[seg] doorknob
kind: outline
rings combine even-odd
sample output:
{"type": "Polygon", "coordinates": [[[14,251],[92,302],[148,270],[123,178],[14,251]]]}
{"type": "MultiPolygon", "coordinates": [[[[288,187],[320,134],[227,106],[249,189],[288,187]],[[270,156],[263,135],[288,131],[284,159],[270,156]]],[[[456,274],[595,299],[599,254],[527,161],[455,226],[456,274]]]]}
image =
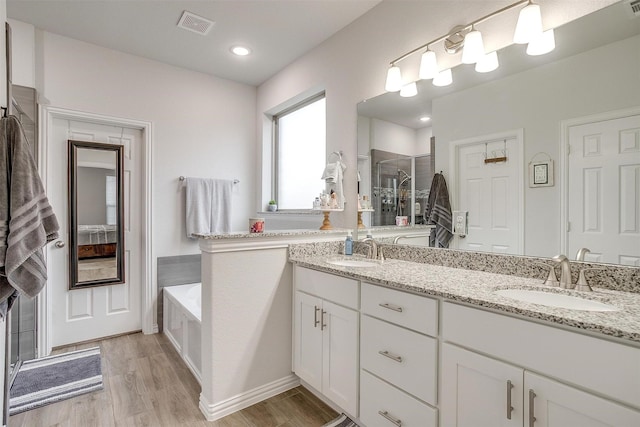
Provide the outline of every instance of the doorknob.
{"type": "Polygon", "coordinates": [[[65,243],[64,242],[59,240],[55,242],[55,247],[59,248],[63,248],[65,245],[65,243]]]}

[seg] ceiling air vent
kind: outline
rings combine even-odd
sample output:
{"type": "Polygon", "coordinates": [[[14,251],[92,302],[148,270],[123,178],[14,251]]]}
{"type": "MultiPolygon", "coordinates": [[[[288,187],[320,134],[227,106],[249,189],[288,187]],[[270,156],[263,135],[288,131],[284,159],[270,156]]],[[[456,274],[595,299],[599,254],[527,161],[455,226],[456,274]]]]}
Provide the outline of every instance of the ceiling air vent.
{"type": "Polygon", "coordinates": [[[629,12],[631,16],[640,17],[640,0],[627,0],[623,2],[624,4],[625,9],[629,12]]]}
{"type": "Polygon", "coordinates": [[[214,22],[203,17],[199,16],[187,11],[184,11],[177,25],[180,28],[190,31],[194,32],[201,35],[206,35],[210,31],[214,24],[214,22]]]}

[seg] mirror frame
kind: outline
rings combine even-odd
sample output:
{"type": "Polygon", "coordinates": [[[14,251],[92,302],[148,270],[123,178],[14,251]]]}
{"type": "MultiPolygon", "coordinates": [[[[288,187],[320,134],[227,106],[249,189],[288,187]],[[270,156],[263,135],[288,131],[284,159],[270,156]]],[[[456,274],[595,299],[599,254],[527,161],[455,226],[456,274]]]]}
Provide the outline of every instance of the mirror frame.
{"type": "Polygon", "coordinates": [[[124,151],[122,145],[72,140],[68,140],[68,192],[69,260],[69,281],[68,286],[69,290],[108,285],[121,284],[125,282],[124,255],[124,177],[123,173],[124,157],[124,151]],[[77,185],[78,148],[86,148],[94,150],[113,151],[116,155],[117,199],[116,222],[116,277],[112,278],[78,282],[78,223],[77,206],[78,202],[77,185]]]}

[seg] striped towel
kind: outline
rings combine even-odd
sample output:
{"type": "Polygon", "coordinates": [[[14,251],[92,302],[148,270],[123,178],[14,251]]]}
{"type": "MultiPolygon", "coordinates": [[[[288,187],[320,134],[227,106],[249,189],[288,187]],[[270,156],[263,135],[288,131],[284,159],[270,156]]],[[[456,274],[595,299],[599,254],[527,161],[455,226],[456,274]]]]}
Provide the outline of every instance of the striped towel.
{"type": "Polygon", "coordinates": [[[435,224],[435,229],[431,231],[430,242],[430,246],[434,247],[447,248],[453,236],[452,231],[452,213],[449,198],[449,194],[444,176],[440,173],[435,173],[433,179],[425,212],[425,216],[428,224],[435,224]]]}
{"type": "MultiPolygon", "coordinates": [[[[47,277],[42,248],[49,242],[58,237],[58,222],[45,194],[35,163],[31,155],[29,145],[19,121],[13,115],[0,119],[0,302],[4,302],[16,291],[34,298],[41,290],[45,284],[47,277]]],[[[0,317],[7,313],[0,310],[0,317]]]]}

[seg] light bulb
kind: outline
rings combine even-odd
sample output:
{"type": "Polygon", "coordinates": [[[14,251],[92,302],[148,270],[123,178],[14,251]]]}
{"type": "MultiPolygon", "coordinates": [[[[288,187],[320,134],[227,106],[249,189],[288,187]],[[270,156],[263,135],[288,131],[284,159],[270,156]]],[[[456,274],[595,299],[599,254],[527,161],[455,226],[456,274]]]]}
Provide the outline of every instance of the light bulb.
{"type": "Polygon", "coordinates": [[[542,31],[542,21],[541,17],[540,6],[535,4],[529,4],[521,10],[517,22],[513,42],[520,44],[529,43],[534,38],[538,36],[542,31]]]}
{"type": "Polygon", "coordinates": [[[462,56],[462,63],[467,64],[472,64],[477,62],[485,54],[482,36],[480,32],[481,31],[473,30],[471,32],[467,33],[464,39],[464,44],[462,56]]]}
{"type": "Polygon", "coordinates": [[[438,75],[433,79],[432,83],[436,86],[447,86],[451,84],[452,82],[452,74],[451,69],[445,69],[438,73],[438,75]]]}
{"type": "Polygon", "coordinates": [[[395,92],[400,91],[403,85],[401,71],[399,67],[392,65],[388,70],[386,82],[385,86],[385,90],[389,92],[395,92]]]}
{"type": "Polygon", "coordinates": [[[438,69],[437,58],[435,52],[428,50],[422,54],[419,72],[419,79],[431,79],[435,77],[438,73],[438,69]]]}
{"type": "Polygon", "coordinates": [[[403,86],[400,91],[400,96],[403,97],[412,97],[417,95],[417,86],[415,82],[412,82],[408,84],[403,86]]]}
{"type": "Polygon", "coordinates": [[[476,63],[475,67],[475,71],[481,73],[485,73],[490,72],[498,68],[499,64],[496,50],[485,55],[476,63]]]}
{"type": "Polygon", "coordinates": [[[533,56],[542,55],[550,52],[555,49],[555,43],[554,30],[550,29],[542,33],[537,37],[531,40],[528,45],[526,51],[527,54],[533,56]]]}

